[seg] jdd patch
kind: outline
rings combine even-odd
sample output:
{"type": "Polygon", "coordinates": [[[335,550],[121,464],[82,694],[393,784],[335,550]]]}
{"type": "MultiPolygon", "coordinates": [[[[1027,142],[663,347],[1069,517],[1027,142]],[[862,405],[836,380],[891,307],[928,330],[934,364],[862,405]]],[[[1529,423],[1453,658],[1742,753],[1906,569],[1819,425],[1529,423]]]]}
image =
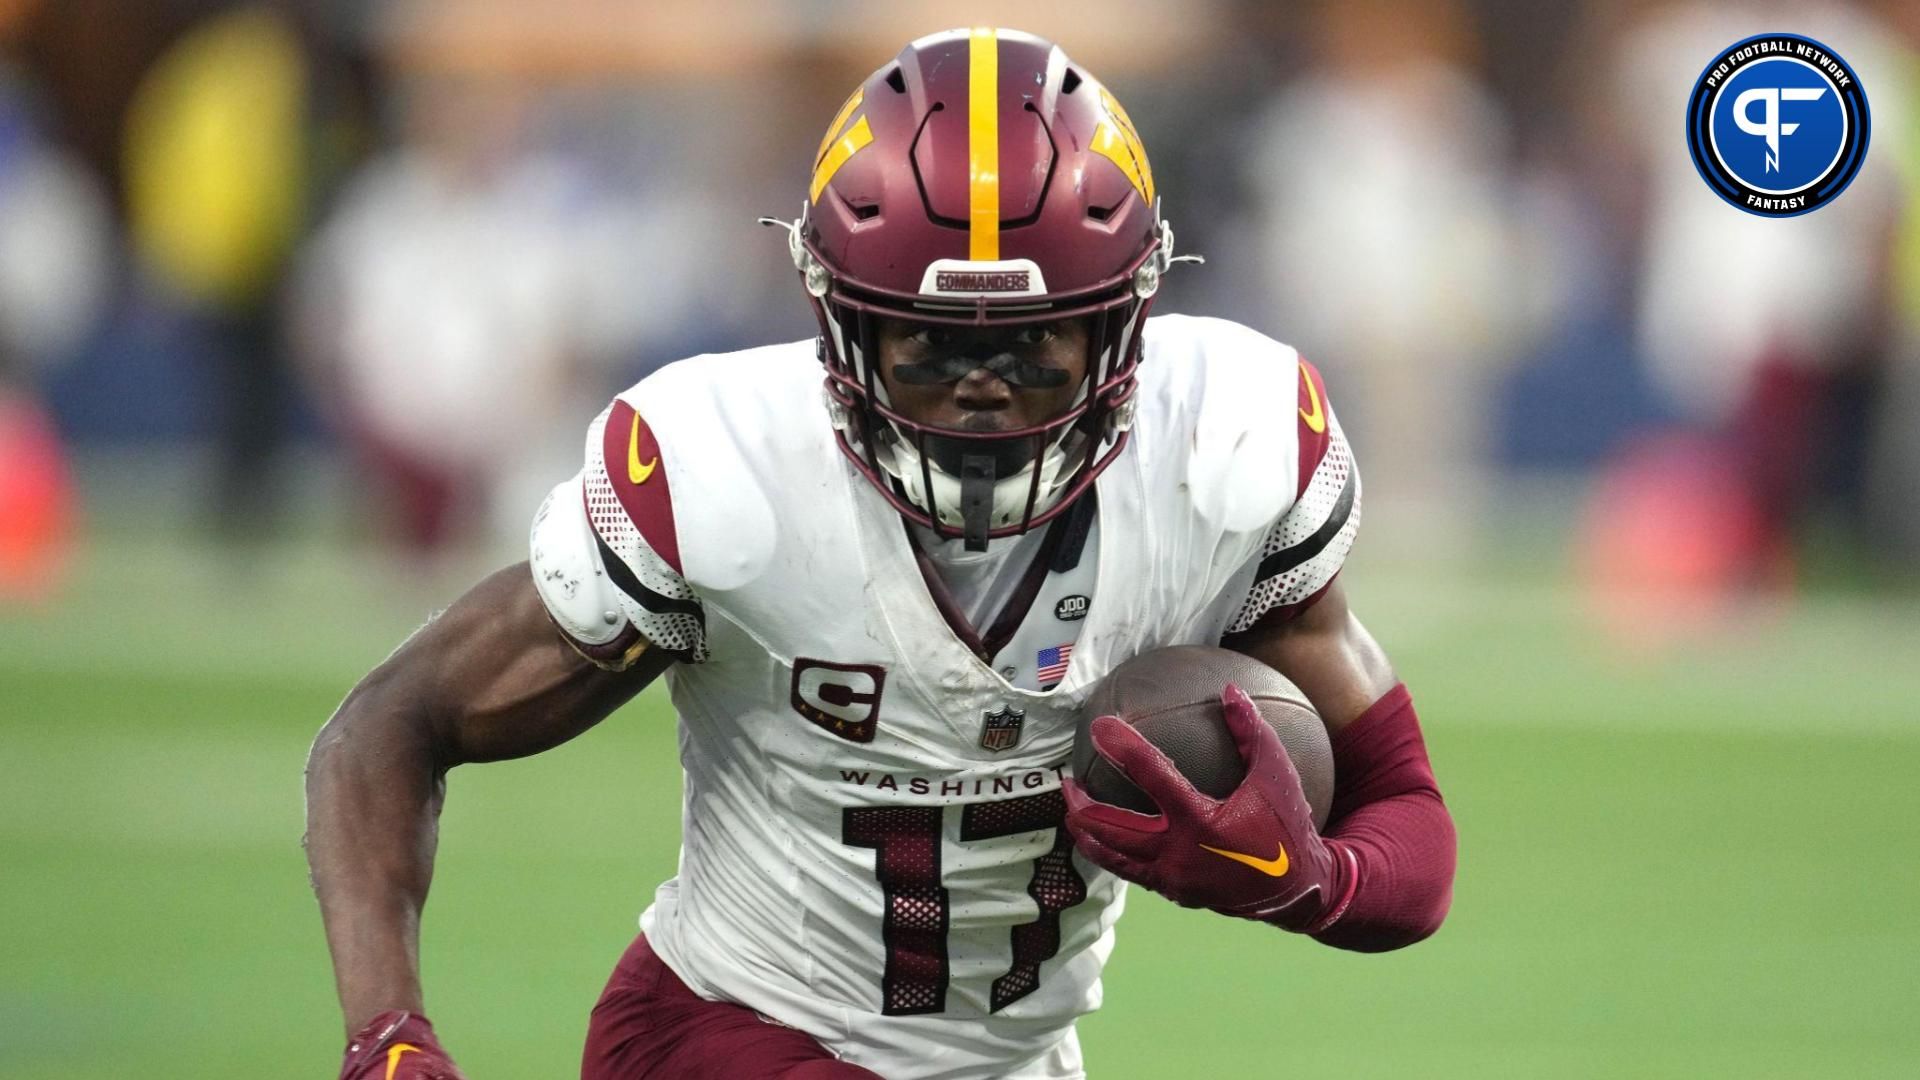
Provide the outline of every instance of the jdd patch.
{"type": "Polygon", "coordinates": [[[1687,106],[1687,139],[1693,162],[1710,187],[1733,206],[1763,217],[1789,217],[1809,212],[1835,199],[1857,175],[1867,154],[1870,126],[1867,98],[1854,70],[1822,43],[1796,34],[1765,34],[1741,40],[1714,57],[1696,83],[1687,106]]]}

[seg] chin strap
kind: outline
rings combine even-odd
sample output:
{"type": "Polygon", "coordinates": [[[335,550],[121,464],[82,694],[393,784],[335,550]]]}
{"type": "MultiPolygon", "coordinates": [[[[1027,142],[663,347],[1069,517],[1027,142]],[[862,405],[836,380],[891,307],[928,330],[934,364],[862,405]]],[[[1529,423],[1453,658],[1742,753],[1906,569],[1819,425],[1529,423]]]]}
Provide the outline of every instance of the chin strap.
{"type": "Polygon", "coordinates": [[[966,454],[961,457],[960,485],[960,507],[966,551],[987,551],[994,502],[995,462],[991,455],[966,454]]]}

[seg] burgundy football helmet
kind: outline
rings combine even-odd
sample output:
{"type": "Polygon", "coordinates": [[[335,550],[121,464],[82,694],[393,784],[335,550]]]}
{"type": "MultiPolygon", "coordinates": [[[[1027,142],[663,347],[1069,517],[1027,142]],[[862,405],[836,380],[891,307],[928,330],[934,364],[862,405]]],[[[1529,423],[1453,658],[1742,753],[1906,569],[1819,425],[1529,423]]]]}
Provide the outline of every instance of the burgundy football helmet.
{"type": "Polygon", "coordinates": [[[1142,325],[1161,276],[1173,262],[1171,228],[1160,219],[1152,175],[1137,132],[1114,96],[1052,43],[1024,33],[985,28],[944,32],[916,40],[866,80],[840,108],[820,145],[803,214],[788,226],[791,252],[819,320],[828,405],[841,449],[904,517],[978,549],[990,539],[1025,532],[1058,516],[1124,448],[1132,417],[1142,325]],[[1069,409],[1038,426],[990,434],[921,424],[894,410],[875,371],[877,321],[880,317],[963,326],[1000,326],[1089,318],[1088,375],[1069,409]]]}

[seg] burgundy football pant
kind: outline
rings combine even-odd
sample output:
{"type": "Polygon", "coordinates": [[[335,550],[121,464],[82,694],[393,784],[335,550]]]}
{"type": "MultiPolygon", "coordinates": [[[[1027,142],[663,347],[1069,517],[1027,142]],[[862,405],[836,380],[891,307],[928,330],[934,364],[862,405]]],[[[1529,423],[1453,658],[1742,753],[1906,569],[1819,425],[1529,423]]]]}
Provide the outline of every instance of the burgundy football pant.
{"type": "Polygon", "coordinates": [[[582,1080],[646,1080],[665,1077],[675,1080],[880,1080],[877,1073],[840,1061],[804,1032],[762,1020],[751,1008],[700,998],[659,958],[643,935],[637,937],[618,963],[591,1016],[582,1066],[582,1080]]]}

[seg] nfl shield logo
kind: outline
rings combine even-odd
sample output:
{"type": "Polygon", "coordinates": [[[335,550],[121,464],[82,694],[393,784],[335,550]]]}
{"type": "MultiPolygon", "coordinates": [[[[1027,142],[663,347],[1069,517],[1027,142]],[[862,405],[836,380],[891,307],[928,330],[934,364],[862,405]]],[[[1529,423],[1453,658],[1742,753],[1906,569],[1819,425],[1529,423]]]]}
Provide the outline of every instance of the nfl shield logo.
{"type": "Polygon", "coordinates": [[[980,743],[983,748],[993,751],[1003,751],[1013,747],[1019,742],[1025,715],[1025,711],[1004,706],[999,711],[985,713],[980,743]]]}

